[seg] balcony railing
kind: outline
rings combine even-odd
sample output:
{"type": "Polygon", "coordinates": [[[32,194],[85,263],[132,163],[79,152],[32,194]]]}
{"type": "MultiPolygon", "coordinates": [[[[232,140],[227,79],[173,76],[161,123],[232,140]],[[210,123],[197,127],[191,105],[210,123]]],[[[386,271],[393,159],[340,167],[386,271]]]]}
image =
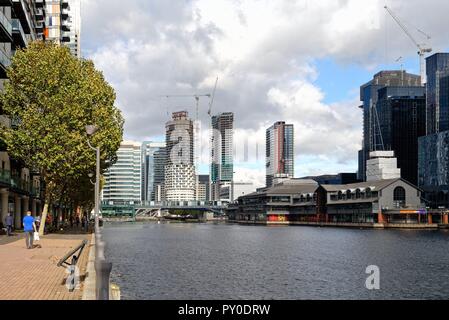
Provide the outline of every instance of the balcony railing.
{"type": "Polygon", "coordinates": [[[17,176],[12,176],[10,170],[0,169],[0,183],[5,184],[10,188],[17,190],[20,192],[26,193],[33,197],[42,198],[42,192],[41,188],[37,188],[33,185],[32,181],[25,180],[17,176]]]}
{"type": "Polygon", "coordinates": [[[10,19],[6,17],[6,16],[1,10],[0,12],[0,22],[3,26],[10,36],[12,36],[12,23],[10,19]]]}
{"type": "Polygon", "coordinates": [[[13,32],[19,32],[23,40],[25,46],[29,45],[28,44],[28,38],[25,33],[19,19],[13,19],[12,22],[12,28],[13,32]]]}
{"type": "Polygon", "coordinates": [[[0,51],[0,63],[5,69],[8,68],[11,64],[11,60],[9,56],[1,50],[0,51]]]}

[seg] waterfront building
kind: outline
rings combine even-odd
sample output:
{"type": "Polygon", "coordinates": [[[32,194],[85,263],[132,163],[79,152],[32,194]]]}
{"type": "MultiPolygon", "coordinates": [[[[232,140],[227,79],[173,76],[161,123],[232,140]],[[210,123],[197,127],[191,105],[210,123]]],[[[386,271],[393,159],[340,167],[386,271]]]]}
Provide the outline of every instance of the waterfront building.
{"type": "Polygon", "coordinates": [[[359,153],[358,179],[361,181],[366,181],[366,164],[369,159],[369,154],[371,151],[382,150],[381,139],[380,140],[376,111],[376,107],[379,95],[378,91],[383,88],[391,86],[400,87],[417,87],[421,86],[421,77],[418,75],[411,74],[398,70],[391,71],[382,71],[374,75],[373,79],[360,87],[360,100],[364,103],[359,107],[363,112],[363,138],[362,149],[359,153]]]}
{"type": "Polygon", "coordinates": [[[273,126],[267,129],[266,134],[266,186],[269,187],[273,186],[273,180],[276,178],[294,178],[294,128],[292,124],[287,124],[284,122],[276,122],[273,126]]]}
{"type": "Polygon", "coordinates": [[[419,181],[418,185],[423,191],[428,206],[435,209],[442,208],[449,209],[449,130],[419,138],[419,167],[418,171],[419,181]]]}
{"type": "Polygon", "coordinates": [[[394,155],[397,159],[397,165],[401,170],[401,177],[415,185],[418,185],[418,138],[425,135],[426,131],[426,107],[425,88],[420,86],[419,87],[405,86],[400,87],[394,86],[389,86],[378,90],[378,101],[376,104],[376,114],[378,121],[378,125],[379,132],[378,139],[381,139],[376,150],[394,151],[394,155]]]}
{"type": "Polygon", "coordinates": [[[426,212],[425,205],[421,201],[419,189],[401,178],[349,184],[330,185],[326,184],[319,185],[315,180],[293,179],[270,188],[266,188],[259,191],[239,198],[238,203],[229,207],[227,211],[231,221],[250,223],[273,224],[300,224],[333,223],[367,224],[374,226],[374,224],[403,224],[434,223],[437,218],[426,212]]]}
{"type": "Polygon", "coordinates": [[[164,177],[164,171],[165,161],[161,164],[160,157],[165,153],[163,149],[166,147],[165,142],[143,142],[142,145],[142,194],[141,199],[143,202],[154,201],[155,191],[155,186],[163,183],[164,177]]]}
{"type": "Polygon", "coordinates": [[[449,53],[437,53],[425,59],[426,61],[427,83],[427,135],[429,135],[449,130],[449,53]]]}
{"type": "Polygon", "coordinates": [[[418,185],[423,191],[426,202],[428,206],[434,209],[446,210],[449,209],[449,108],[449,53],[436,53],[426,59],[427,75],[427,104],[426,108],[427,122],[427,136],[419,138],[419,154],[418,185]]]}
{"type": "Polygon", "coordinates": [[[48,41],[51,41],[60,45],[64,45],[68,47],[73,55],[77,57],[81,57],[80,46],[81,17],[80,8],[80,0],[45,0],[46,18],[46,24],[45,35],[48,41]]]}
{"type": "Polygon", "coordinates": [[[194,132],[193,123],[186,111],[172,113],[172,120],[166,123],[166,142],[167,160],[165,168],[165,200],[170,201],[181,202],[195,201],[196,185],[196,178],[194,160],[194,132]]]}
{"type": "Polygon", "coordinates": [[[231,202],[233,198],[232,189],[232,182],[234,178],[233,153],[234,149],[233,137],[234,121],[234,114],[230,112],[226,112],[212,117],[211,157],[210,179],[211,179],[211,201],[231,202]]]}
{"type": "Polygon", "coordinates": [[[141,200],[141,190],[142,186],[141,181],[141,172],[142,168],[141,161],[141,143],[130,141],[123,141],[120,146],[117,152],[117,162],[109,168],[104,175],[105,183],[102,194],[102,200],[107,205],[138,204],[141,200]]]}
{"type": "Polygon", "coordinates": [[[228,211],[229,220],[263,222],[281,222],[298,221],[305,217],[316,217],[316,192],[319,186],[316,181],[304,179],[290,179],[274,186],[261,189],[257,191],[238,198],[238,203],[230,207],[228,211]]]}
{"type": "MultiPolygon", "coordinates": [[[[15,0],[11,1],[1,1],[0,7],[0,90],[3,90],[3,83],[7,81],[6,70],[9,67],[16,48],[23,48],[27,46],[30,41],[39,40],[45,40],[45,18],[44,1],[26,0],[15,0]]],[[[41,211],[43,207],[43,185],[38,172],[30,168],[26,168],[19,162],[9,156],[7,152],[7,146],[0,138],[0,225],[2,225],[7,214],[11,213],[14,217],[16,228],[22,228],[22,218],[24,213],[29,210],[35,215],[41,211]]],[[[9,127],[16,125],[4,114],[0,106],[0,124],[9,127]]]]}

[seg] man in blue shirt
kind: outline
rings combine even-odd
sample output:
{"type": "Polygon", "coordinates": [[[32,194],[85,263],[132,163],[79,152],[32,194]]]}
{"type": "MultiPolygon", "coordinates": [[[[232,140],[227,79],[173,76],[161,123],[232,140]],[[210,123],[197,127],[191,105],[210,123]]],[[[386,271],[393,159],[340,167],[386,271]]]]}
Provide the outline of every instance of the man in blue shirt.
{"type": "Polygon", "coordinates": [[[23,218],[23,222],[24,230],[26,238],[26,243],[27,249],[33,249],[33,240],[34,232],[36,232],[36,230],[35,219],[31,216],[31,212],[29,211],[28,211],[26,216],[23,218]]]}

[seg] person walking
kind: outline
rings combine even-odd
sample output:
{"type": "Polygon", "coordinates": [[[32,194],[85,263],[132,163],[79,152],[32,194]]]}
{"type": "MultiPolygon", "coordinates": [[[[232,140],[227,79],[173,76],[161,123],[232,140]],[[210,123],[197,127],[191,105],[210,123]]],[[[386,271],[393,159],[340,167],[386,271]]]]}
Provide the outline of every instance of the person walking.
{"type": "Polygon", "coordinates": [[[7,235],[8,237],[12,235],[12,231],[14,223],[14,220],[11,214],[12,213],[8,213],[8,214],[5,220],[6,229],[7,235]]]}
{"type": "Polygon", "coordinates": [[[26,216],[23,219],[23,225],[26,238],[25,237],[27,249],[33,249],[33,244],[34,232],[37,232],[35,221],[31,214],[31,211],[28,211],[26,216]]]}

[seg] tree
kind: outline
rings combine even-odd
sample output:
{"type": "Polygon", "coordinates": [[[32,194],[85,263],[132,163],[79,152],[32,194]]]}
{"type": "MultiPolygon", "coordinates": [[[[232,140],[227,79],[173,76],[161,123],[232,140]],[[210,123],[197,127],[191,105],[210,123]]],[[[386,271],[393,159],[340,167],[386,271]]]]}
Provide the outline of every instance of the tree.
{"type": "MultiPolygon", "coordinates": [[[[95,154],[87,145],[86,125],[95,124],[99,129],[91,139],[91,143],[96,146],[101,146],[101,166],[103,171],[116,161],[116,153],[122,140],[124,120],[119,109],[114,106],[115,98],[115,91],[105,80],[101,72],[97,71],[92,61],[77,59],[71,55],[69,49],[52,43],[37,41],[31,43],[27,48],[17,50],[7,74],[9,80],[5,85],[5,89],[0,98],[0,102],[5,113],[16,121],[17,125],[2,131],[1,135],[6,143],[10,155],[23,161],[27,167],[38,169],[45,184],[45,204],[41,221],[45,221],[49,206],[64,195],[72,193],[80,197],[77,186],[81,189],[86,189],[86,175],[95,171],[95,154]]],[[[84,198],[77,201],[87,201],[94,196],[90,194],[84,194],[84,198]]]]}

